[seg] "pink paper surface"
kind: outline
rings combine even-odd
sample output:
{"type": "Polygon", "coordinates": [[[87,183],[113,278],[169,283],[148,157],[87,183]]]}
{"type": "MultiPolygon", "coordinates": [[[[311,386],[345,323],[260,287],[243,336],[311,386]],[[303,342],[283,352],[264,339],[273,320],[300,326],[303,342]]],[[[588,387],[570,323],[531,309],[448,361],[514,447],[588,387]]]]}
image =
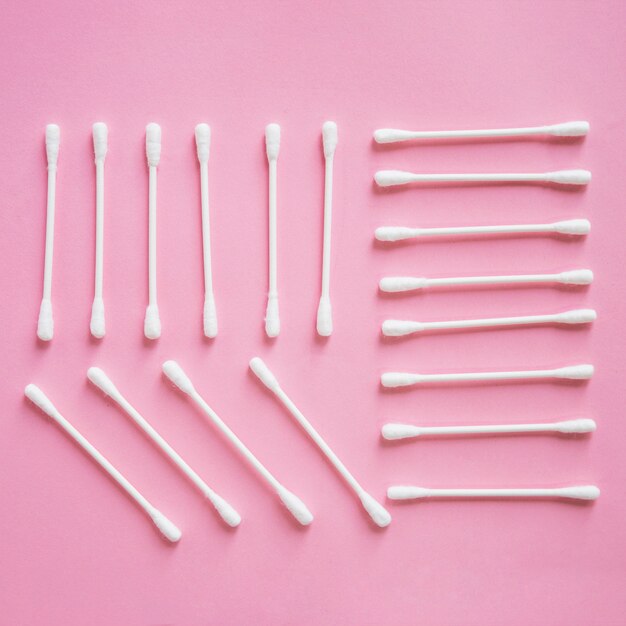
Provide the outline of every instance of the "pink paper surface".
{"type": "Polygon", "coordinates": [[[172,2],[24,2],[4,3],[0,25],[2,140],[0,144],[0,313],[2,430],[0,438],[0,623],[10,625],[410,625],[623,625],[626,606],[624,355],[625,113],[626,5],[622,2],[172,2]],[[246,368],[255,354],[264,357],[286,390],[365,487],[382,502],[391,483],[444,487],[599,485],[603,494],[596,503],[449,501],[387,506],[395,519],[385,531],[374,528],[350,491],[289,415],[246,368]],[[373,230],[380,225],[435,226],[547,222],[577,217],[589,217],[593,231],[586,241],[543,237],[436,241],[388,248],[374,243],[373,230]],[[587,384],[545,383],[438,387],[389,394],[377,383],[382,370],[430,372],[545,368],[584,362],[596,364],[596,376],[587,384]],[[381,296],[376,283],[385,274],[436,276],[550,272],[585,267],[595,270],[592,287],[449,290],[402,297],[381,296]],[[599,430],[590,437],[531,436],[419,441],[400,445],[382,444],[378,430],[388,420],[430,425],[551,421],[581,416],[596,418],[599,430]],[[371,177],[377,169],[406,169],[418,172],[544,171],[580,167],[594,172],[588,189],[508,185],[377,190],[371,177]],[[317,517],[308,529],[298,527],[270,491],[190,402],[164,379],[159,366],[170,357],[179,360],[211,405],[278,478],[303,499],[317,517]],[[393,342],[382,341],[379,324],[386,318],[429,320],[547,313],[582,307],[598,309],[594,328],[529,328],[433,335],[393,342]],[[592,131],[583,141],[528,140],[377,147],[371,139],[375,128],[452,129],[546,124],[577,119],[589,119],[592,131]],[[101,366],[126,396],[207,481],[244,516],[240,528],[228,531],[195,489],[168,463],[132,422],[85,379],[88,366],[101,366]],[[22,395],[28,382],[37,383],[64,414],[184,533],[179,545],[167,546],[138,507],[22,395]],[[163,336],[152,344],[142,337],[147,293],[147,176],[143,128],[153,120],[164,128],[158,202],[158,284],[163,336]],[[214,342],[202,338],[202,279],[199,180],[192,129],[201,120],[212,125],[210,176],[214,276],[220,331],[214,342]],[[37,342],[35,333],[43,271],[46,185],[44,127],[52,121],[61,126],[53,282],[55,337],[49,346],[37,342]],[[337,121],[331,288],[336,332],[326,342],[315,335],[315,318],[320,286],[323,183],[321,124],[328,118],[337,121]],[[273,120],[283,127],[278,171],[279,279],[282,332],[273,342],[263,332],[267,284],[267,169],[263,130],[273,120]],[[104,281],[107,335],[101,342],[89,338],[95,240],[94,177],[91,124],[108,123],[104,281]]]}

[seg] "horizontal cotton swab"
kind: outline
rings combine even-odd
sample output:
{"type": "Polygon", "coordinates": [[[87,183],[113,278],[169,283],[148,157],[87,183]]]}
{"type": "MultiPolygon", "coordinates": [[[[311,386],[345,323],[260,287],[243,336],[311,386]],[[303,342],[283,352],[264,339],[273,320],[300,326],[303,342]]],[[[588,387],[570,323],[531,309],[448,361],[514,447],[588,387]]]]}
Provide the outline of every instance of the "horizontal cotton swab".
{"type": "Polygon", "coordinates": [[[448,287],[478,285],[523,284],[556,283],[570,285],[587,285],[593,282],[593,272],[588,269],[579,269],[559,273],[543,274],[533,274],[490,276],[455,277],[437,278],[413,277],[386,277],[381,279],[379,283],[380,290],[384,292],[402,292],[416,290],[431,287],[448,287]]]}
{"type": "Polygon", "coordinates": [[[29,384],[25,389],[25,395],[37,406],[50,417],[82,448],[108,473],[149,516],[155,525],[165,538],[172,542],[177,542],[181,536],[181,531],[143,496],[81,433],[65,419],[42,391],[35,384],[29,384]]]}
{"type": "Polygon", "coordinates": [[[382,144],[414,140],[479,138],[490,137],[505,137],[526,136],[547,135],[561,137],[574,137],[587,135],[589,128],[589,123],[585,121],[574,121],[544,126],[492,129],[437,131],[410,131],[384,128],[376,130],[374,134],[375,141],[382,144]]]}
{"type": "Polygon", "coordinates": [[[574,219],[545,224],[504,225],[460,227],[424,228],[392,227],[394,226],[376,228],[375,236],[378,241],[392,242],[417,238],[428,238],[440,236],[476,235],[495,234],[514,234],[549,233],[581,236],[590,233],[590,222],[585,219],[574,219]]]}
{"type": "Polygon", "coordinates": [[[391,517],[384,507],[373,498],[357,481],[333,451],[283,390],[275,377],[266,365],[258,356],[250,360],[250,368],[266,387],[271,390],[298,422],[329,460],[359,498],[363,507],[375,523],[380,527],[386,527],[391,521],[391,517]]]}
{"type": "Polygon", "coordinates": [[[562,498],[580,500],[596,500],[600,494],[598,487],[591,485],[556,488],[491,489],[478,488],[474,489],[436,489],[414,486],[393,486],[388,488],[387,495],[389,499],[398,500],[405,500],[429,498],[562,498]]]}
{"type": "Polygon", "coordinates": [[[596,430],[596,423],[591,419],[576,419],[550,423],[520,424],[477,425],[467,426],[439,426],[431,427],[394,423],[386,423],[380,431],[385,440],[397,440],[427,436],[447,436],[485,434],[524,433],[539,433],[543,432],[550,433],[573,434],[589,433],[596,430]]]}
{"type": "Polygon", "coordinates": [[[492,372],[466,372],[462,373],[430,374],[388,372],[381,374],[381,384],[388,388],[407,386],[419,384],[464,382],[479,381],[491,381],[535,379],[555,379],[586,380],[592,378],[594,371],[593,365],[587,364],[581,364],[554,369],[542,370],[531,370],[492,372]]]}
{"type": "Polygon", "coordinates": [[[105,373],[100,368],[91,367],[86,374],[92,383],[115,401],[148,436],[194,484],[211,503],[224,521],[231,527],[237,527],[241,521],[241,517],[231,505],[208,486],[200,477],[145,419],[124,397],[105,373]]]}
{"type": "Polygon", "coordinates": [[[592,309],[579,309],[553,314],[494,318],[428,322],[396,320],[391,319],[383,321],[382,332],[384,336],[397,337],[428,331],[502,327],[524,325],[553,324],[574,325],[590,323],[596,319],[596,312],[592,309]]]}
{"type": "Polygon", "coordinates": [[[281,501],[298,522],[303,525],[307,525],[312,522],[313,516],[303,502],[294,494],[288,490],[275,478],[213,410],[196,390],[189,378],[177,362],[170,360],[163,363],[162,369],[164,373],[170,380],[175,385],[195,402],[239,452],[267,482],[277,494],[281,501]]]}
{"type": "Polygon", "coordinates": [[[449,174],[418,174],[397,170],[382,170],[375,173],[375,181],[380,186],[385,187],[415,183],[442,183],[475,182],[516,182],[547,183],[567,185],[587,185],[591,179],[591,171],[577,169],[579,170],[565,170],[542,173],[471,173],[449,174]]]}

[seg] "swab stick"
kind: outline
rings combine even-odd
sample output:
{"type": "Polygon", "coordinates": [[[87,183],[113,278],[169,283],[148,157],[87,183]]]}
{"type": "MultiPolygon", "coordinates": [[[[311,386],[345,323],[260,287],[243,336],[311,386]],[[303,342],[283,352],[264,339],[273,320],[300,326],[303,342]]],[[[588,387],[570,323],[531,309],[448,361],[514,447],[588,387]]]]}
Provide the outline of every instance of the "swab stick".
{"type": "Polygon", "coordinates": [[[589,433],[596,430],[596,423],[591,419],[576,419],[551,423],[523,424],[474,425],[470,426],[444,426],[426,427],[395,423],[386,423],[380,431],[385,440],[397,440],[427,436],[443,436],[514,433],[549,433],[576,434],[589,433]]]}
{"type": "Polygon", "coordinates": [[[193,400],[211,420],[215,425],[230,441],[238,451],[266,481],[277,494],[281,501],[297,521],[304,526],[312,522],[313,516],[304,503],[294,494],[288,490],[275,478],[213,410],[196,390],[189,378],[177,362],[171,360],[164,362],[162,368],[164,373],[181,391],[190,396],[193,400]]]}
{"type": "Polygon", "coordinates": [[[586,135],[589,130],[589,123],[585,121],[574,121],[551,125],[530,127],[495,129],[436,131],[411,131],[392,129],[379,129],[374,132],[374,138],[377,143],[391,143],[419,139],[442,139],[525,136],[547,135],[561,137],[573,137],[586,135]]]}
{"type": "Polygon", "coordinates": [[[45,138],[48,176],[47,187],[47,211],[43,293],[38,320],[37,335],[43,341],[50,341],[53,337],[53,328],[54,330],[51,296],[54,236],[56,177],[60,138],[60,128],[55,124],[50,124],[46,126],[45,138]]]}
{"type": "Polygon", "coordinates": [[[430,498],[553,498],[562,498],[580,500],[596,500],[600,494],[599,488],[592,485],[556,488],[493,489],[435,489],[413,486],[393,486],[388,488],[387,495],[389,499],[398,500],[404,500],[430,498]]]}
{"type": "Polygon", "coordinates": [[[380,227],[375,230],[375,238],[380,241],[392,242],[416,238],[426,238],[442,236],[499,234],[532,233],[545,233],[564,234],[578,236],[587,235],[590,231],[590,222],[585,219],[575,219],[546,224],[503,225],[487,226],[459,227],[429,228],[387,227],[380,227]]]}
{"type": "Polygon", "coordinates": [[[100,122],[93,124],[93,139],[95,159],[96,179],[96,240],[95,263],[95,285],[90,326],[91,335],[96,338],[103,338],[105,334],[105,313],[103,297],[103,243],[104,221],[104,166],[108,145],[108,130],[105,123],[100,122]]]}
{"type": "Polygon", "coordinates": [[[204,281],[205,293],[204,297],[203,320],[204,335],[209,338],[213,338],[217,335],[218,329],[217,315],[213,290],[210,235],[209,191],[208,174],[208,164],[210,148],[211,130],[208,124],[202,123],[196,126],[195,135],[200,171],[203,251],[204,281]]]}
{"type": "Polygon", "coordinates": [[[144,336],[149,339],[158,339],[161,334],[161,324],[157,302],[157,231],[156,227],[157,211],[157,169],[161,154],[161,127],[155,123],[149,123],[146,128],[146,151],[149,170],[149,302],[146,312],[144,323],[144,336]]]}
{"type": "Polygon", "coordinates": [[[322,130],[323,146],[325,161],[325,179],[324,212],[323,250],[321,295],[317,315],[317,331],[320,336],[330,336],[333,330],[332,311],[330,297],[330,276],[332,209],[333,167],[334,155],[338,140],[337,126],[335,122],[328,121],[324,123],[322,130]]]}
{"type": "Polygon", "coordinates": [[[343,478],[359,498],[363,507],[375,523],[380,527],[386,527],[391,521],[391,517],[384,507],[373,498],[357,481],[333,451],[282,389],[275,377],[266,365],[258,356],[250,360],[250,368],[266,387],[272,391],[304,429],[322,451],[343,478]]]}
{"type": "Polygon", "coordinates": [[[280,145],[280,125],[273,123],[266,126],[266,148],[269,170],[269,287],[265,321],[266,336],[271,337],[278,336],[280,329],[277,278],[277,162],[280,145]]]}
{"type": "Polygon", "coordinates": [[[382,332],[384,336],[398,337],[428,331],[480,328],[505,327],[523,325],[556,324],[573,325],[590,323],[596,319],[596,312],[592,309],[577,309],[554,314],[478,319],[430,322],[395,320],[385,320],[382,325],[382,332]]]}
{"type": "Polygon", "coordinates": [[[540,370],[489,372],[473,372],[442,374],[426,374],[408,373],[386,372],[381,375],[381,384],[385,387],[399,387],[419,384],[464,382],[475,381],[491,381],[537,379],[557,379],[586,380],[591,378],[594,372],[593,364],[581,364],[554,369],[540,370]]]}
{"type": "Polygon", "coordinates": [[[126,399],[119,391],[114,384],[100,368],[90,367],[87,373],[89,380],[107,395],[111,397],[152,440],[190,480],[211,503],[224,521],[231,527],[237,527],[241,521],[241,517],[233,507],[225,500],[211,489],[200,477],[126,399]]]}
{"type": "Polygon", "coordinates": [[[69,421],[64,418],[44,393],[35,384],[28,384],[25,389],[25,395],[38,407],[51,418],[82,448],[109,474],[148,515],[165,538],[172,542],[177,542],[181,536],[181,531],[140,493],[69,421]]]}
{"type": "Polygon", "coordinates": [[[545,274],[530,274],[495,276],[451,277],[443,278],[407,277],[386,277],[380,280],[379,285],[381,292],[402,292],[416,290],[431,287],[449,287],[475,285],[525,284],[556,283],[570,285],[589,285],[593,280],[593,272],[588,269],[579,269],[559,273],[545,274]]]}
{"type": "Polygon", "coordinates": [[[417,174],[396,170],[382,170],[375,173],[375,181],[380,186],[385,187],[415,183],[446,183],[469,182],[516,182],[549,183],[567,185],[587,185],[591,179],[591,173],[586,170],[565,170],[542,173],[472,173],[450,174],[417,174]]]}

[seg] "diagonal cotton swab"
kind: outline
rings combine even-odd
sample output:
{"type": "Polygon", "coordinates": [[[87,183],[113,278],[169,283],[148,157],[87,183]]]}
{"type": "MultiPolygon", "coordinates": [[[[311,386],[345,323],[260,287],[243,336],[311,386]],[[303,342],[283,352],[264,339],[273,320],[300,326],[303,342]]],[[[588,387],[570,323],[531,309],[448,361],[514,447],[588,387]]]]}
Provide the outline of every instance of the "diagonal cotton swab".
{"type": "Polygon", "coordinates": [[[427,374],[388,372],[381,374],[381,384],[388,388],[407,386],[419,384],[464,382],[541,379],[557,379],[586,380],[592,378],[594,371],[593,365],[587,364],[581,364],[553,369],[492,372],[467,372],[461,373],[427,374]]]}
{"type": "Polygon", "coordinates": [[[146,312],[144,323],[144,336],[149,339],[158,339],[161,334],[161,324],[157,302],[157,221],[157,169],[161,154],[161,127],[155,123],[149,123],[146,128],[146,152],[149,171],[149,302],[146,312]]]}
{"type": "Polygon", "coordinates": [[[44,270],[43,293],[38,320],[37,335],[43,341],[50,341],[53,337],[53,328],[54,330],[51,296],[53,255],[55,209],[56,187],[56,177],[60,138],[60,128],[55,124],[47,124],[45,134],[48,178],[47,183],[47,206],[45,252],[44,270]]]}
{"type": "Polygon", "coordinates": [[[525,136],[547,135],[561,137],[574,137],[587,135],[589,128],[589,123],[585,121],[574,121],[544,126],[511,128],[495,129],[461,130],[443,131],[410,131],[384,128],[376,130],[374,134],[375,141],[381,144],[420,139],[430,140],[435,139],[446,139],[525,136]]]}
{"type": "Polygon", "coordinates": [[[241,521],[241,517],[231,505],[208,486],[200,477],[145,419],[126,399],[119,391],[114,384],[100,368],[91,367],[86,374],[92,383],[115,401],[181,471],[189,478],[205,497],[209,500],[221,517],[230,527],[237,527],[241,521]]]}
{"type": "Polygon", "coordinates": [[[556,488],[493,489],[478,488],[472,489],[436,489],[414,486],[392,486],[388,488],[387,497],[393,500],[405,500],[429,498],[553,498],[560,498],[580,500],[596,500],[600,494],[598,487],[591,485],[556,488]]]}
{"type": "Polygon", "coordinates": [[[277,277],[277,162],[280,145],[280,125],[273,123],[267,126],[265,131],[266,137],[266,151],[269,169],[269,287],[265,321],[265,328],[267,336],[272,338],[278,336],[280,329],[277,277]]]}
{"type": "Polygon", "coordinates": [[[204,284],[205,292],[204,296],[203,323],[204,335],[209,338],[213,338],[217,335],[218,329],[217,315],[213,290],[211,255],[210,232],[209,195],[208,170],[208,164],[210,148],[211,130],[208,124],[203,123],[196,125],[195,134],[197,153],[200,169],[201,191],[202,232],[203,246],[204,284]]]}
{"type": "Polygon", "coordinates": [[[363,507],[375,523],[380,527],[386,527],[391,521],[391,517],[384,507],[373,498],[357,481],[333,451],[282,389],[275,377],[266,365],[258,356],[250,360],[250,368],[266,387],[272,391],[288,410],[325,455],[358,497],[363,507]]]}
{"type": "Polygon", "coordinates": [[[587,235],[590,231],[590,222],[584,218],[544,224],[504,225],[486,226],[430,228],[386,227],[380,227],[376,229],[375,236],[378,241],[392,242],[410,239],[430,238],[439,236],[476,235],[492,234],[496,235],[503,234],[546,233],[563,234],[577,236],[587,235]]]}
{"type": "Polygon", "coordinates": [[[380,290],[384,292],[402,292],[416,290],[431,287],[448,287],[478,285],[525,284],[556,283],[570,285],[587,285],[593,282],[593,272],[588,269],[579,269],[559,273],[545,274],[534,274],[491,276],[454,277],[438,278],[412,277],[386,277],[381,279],[379,283],[380,290]]]}
{"type": "Polygon", "coordinates": [[[79,431],[68,421],[60,413],[43,392],[35,384],[28,384],[25,389],[25,395],[38,407],[51,418],[88,454],[109,474],[148,515],[165,538],[172,542],[177,542],[181,536],[181,531],[140,493],[79,431]]]}
{"type": "Polygon", "coordinates": [[[596,430],[596,423],[591,419],[575,419],[550,423],[515,424],[482,425],[460,426],[430,426],[430,427],[396,423],[388,423],[382,426],[381,433],[385,440],[397,440],[427,436],[446,436],[488,434],[521,433],[549,433],[576,434],[589,433],[596,430]]]}
{"type": "Polygon", "coordinates": [[[591,179],[591,173],[586,170],[565,170],[542,173],[471,173],[449,174],[418,174],[396,170],[382,170],[375,173],[375,181],[380,186],[385,187],[415,183],[442,183],[477,182],[524,182],[546,184],[577,185],[587,185],[591,179]]]}
{"type": "Polygon", "coordinates": [[[383,321],[382,328],[383,336],[398,337],[428,331],[441,331],[457,329],[488,328],[524,325],[555,324],[574,325],[590,323],[596,319],[596,312],[592,309],[577,309],[554,314],[478,319],[427,322],[396,320],[391,319],[383,321]]]}
{"type": "Polygon", "coordinates": [[[333,330],[332,311],[330,296],[331,235],[332,213],[333,169],[334,156],[338,140],[337,126],[335,122],[328,121],[324,123],[322,130],[323,146],[325,161],[324,221],[323,240],[322,278],[321,295],[318,307],[317,318],[317,331],[320,336],[330,336],[333,330]]]}
{"type": "Polygon", "coordinates": [[[103,244],[104,222],[104,166],[108,145],[108,130],[105,123],[99,122],[93,125],[93,138],[96,175],[96,240],[95,263],[95,285],[90,326],[92,337],[101,338],[105,337],[105,313],[103,297],[103,244]]]}
{"type": "Polygon", "coordinates": [[[292,515],[301,525],[307,525],[312,522],[313,516],[303,502],[294,494],[288,490],[275,478],[213,410],[196,390],[189,378],[177,362],[170,360],[163,363],[162,369],[164,373],[174,385],[190,397],[202,410],[238,451],[269,484],[292,515]]]}

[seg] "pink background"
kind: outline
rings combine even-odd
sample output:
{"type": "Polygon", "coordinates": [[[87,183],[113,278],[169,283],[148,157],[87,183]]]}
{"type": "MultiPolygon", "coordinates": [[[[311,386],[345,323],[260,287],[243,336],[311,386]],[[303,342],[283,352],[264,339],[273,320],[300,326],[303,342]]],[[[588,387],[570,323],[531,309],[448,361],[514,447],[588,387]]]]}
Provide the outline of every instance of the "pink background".
{"type": "Polygon", "coordinates": [[[0,623],[16,625],[254,624],[609,625],[624,623],[626,431],[623,404],[624,249],[626,8],[623,2],[147,2],[28,2],[3,2],[0,40],[3,134],[0,151],[1,348],[3,356],[0,494],[0,623]],[[387,530],[376,531],[338,476],[293,421],[246,369],[252,355],[264,357],[289,393],[367,489],[383,502],[387,485],[404,482],[433,486],[551,486],[596,482],[603,494],[593,506],[551,502],[429,502],[387,506],[395,519],[387,530]],[[589,289],[535,288],[432,292],[406,297],[381,297],[376,283],[383,274],[448,275],[558,271],[592,267],[597,279],[589,289]],[[206,398],[267,466],[310,506],[317,518],[306,531],[296,526],[264,485],[185,398],[164,382],[159,365],[168,358],[179,359],[206,398]],[[585,167],[595,176],[587,191],[512,185],[378,191],[371,180],[375,169],[394,168],[425,172],[546,170],[585,167]],[[600,426],[592,437],[504,437],[382,445],[378,430],[387,419],[424,424],[548,421],[590,415],[600,426]],[[430,388],[398,393],[382,392],[377,377],[386,369],[426,372],[550,367],[592,361],[598,370],[590,384],[532,384],[430,388]],[[386,249],[372,242],[378,225],[431,226],[544,222],[588,216],[594,225],[587,242],[544,237],[431,242],[386,249]],[[376,148],[370,135],[377,126],[428,129],[542,124],[588,118],[592,131],[583,141],[529,140],[376,148]],[[399,342],[381,341],[379,325],[387,317],[428,320],[554,312],[584,306],[596,307],[599,318],[593,328],[533,328],[426,336],[399,342]],[[184,531],[180,544],[168,547],[138,508],[21,395],[28,382],[40,384],[63,413],[184,531]],[[99,365],[199,473],[242,512],[244,522],[228,532],[210,508],[128,419],[85,380],[89,365],[99,365]],[[154,120],[164,128],[159,182],[159,296],[164,335],[157,343],[146,343],[142,333],[147,291],[147,182],[143,127],[154,120]],[[335,165],[332,286],[336,333],[326,342],[315,337],[315,317],[320,285],[323,179],[320,128],[325,119],[337,120],[340,136],[335,165]],[[221,334],[211,343],[201,335],[202,283],[199,184],[192,128],[201,120],[213,126],[210,171],[215,286],[221,334]],[[49,121],[61,125],[53,288],[56,335],[51,345],[40,345],[35,335],[42,280],[46,185],[43,131],[49,121]],[[279,169],[279,281],[283,334],[271,343],[263,333],[267,272],[267,170],[262,129],[271,120],[283,125],[279,169]],[[110,129],[106,174],[105,295],[108,336],[99,343],[88,336],[94,261],[94,177],[91,124],[101,119],[110,129]]]}

